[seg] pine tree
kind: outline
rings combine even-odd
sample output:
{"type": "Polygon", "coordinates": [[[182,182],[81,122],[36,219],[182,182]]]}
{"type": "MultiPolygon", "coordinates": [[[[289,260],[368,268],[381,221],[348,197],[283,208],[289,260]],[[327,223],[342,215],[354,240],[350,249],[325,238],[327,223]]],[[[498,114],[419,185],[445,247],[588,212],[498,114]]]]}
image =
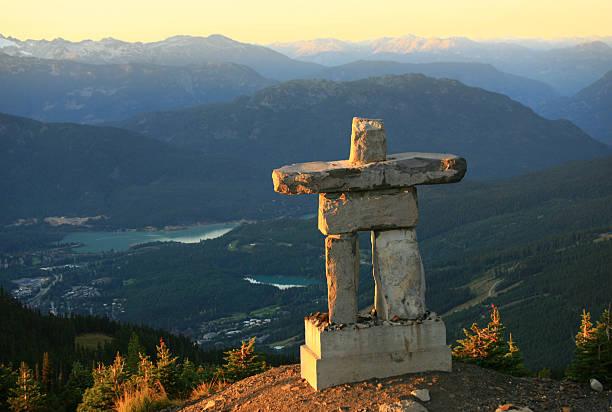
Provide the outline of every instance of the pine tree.
{"type": "Polygon", "coordinates": [[[181,394],[185,396],[192,391],[195,386],[199,383],[199,376],[194,364],[187,359],[185,359],[182,364],[181,371],[179,378],[179,390],[181,394]]]}
{"type": "Polygon", "coordinates": [[[170,352],[170,351],[162,339],[160,339],[160,345],[156,347],[157,349],[157,356],[155,372],[156,378],[161,384],[169,396],[174,396],[178,394],[178,388],[179,372],[176,363],[178,357],[173,357],[170,352]]]}
{"type": "Polygon", "coordinates": [[[508,341],[505,340],[504,333],[506,328],[501,321],[498,309],[493,304],[492,307],[491,319],[486,328],[481,328],[474,322],[470,329],[472,333],[463,328],[466,338],[457,340],[458,345],[453,349],[452,354],[455,359],[468,363],[472,363],[482,367],[518,376],[527,375],[527,371],[522,364],[523,358],[519,348],[513,340],[511,333],[508,341]]]}
{"type": "Polygon", "coordinates": [[[53,381],[53,371],[50,363],[49,356],[48,352],[44,352],[43,357],[42,370],[42,374],[41,376],[43,388],[47,393],[52,389],[53,381]]]}
{"type": "Polygon", "coordinates": [[[17,375],[10,365],[6,367],[4,364],[0,364],[0,410],[8,410],[9,406],[7,402],[11,389],[16,385],[17,379],[17,375]]]}
{"type": "Polygon", "coordinates": [[[224,353],[227,355],[223,358],[226,362],[222,369],[225,377],[228,381],[236,381],[262,372],[267,369],[265,362],[258,353],[254,352],[255,336],[247,343],[243,340],[240,348],[234,349],[224,353]]]}
{"type": "Polygon", "coordinates": [[[142,382],[144,384],[150,387],[154,384],[156,377],[155,368],[152,362],[147,355],[140,354],[140,361],[138,365],[138,371],[137,375],[142,382]]]}
{"type": "Polygon", "coordinates": [[[115,400],[119,398],[123,392],[123,386],[128,377],[125,368],[125,363],[122,357],[117,353],[114,363],[107,367],[103,365],[98,365],[98,367],[92,371],[93,382],[93,386],[85,391],[82,399],[82,403],[78,405],[77,412],[94,412],[112,410],[115,400]]]}
{"type": "Polygon", "coordinates": [[[40,410],[44,407],[45,395],[41,392],[39,384],[34,378],[32,372],[23,361],[22,361],[18,374],[18,378],[16,384],[11,390],[11,396],[7,399],[11,410],[15,412],[26,411],[36,411],[40,410]]]}
{"type": "Polygon", "coordinates": [[[126,359],[126,365],[131,374],[136,374],[138,371],[138,367],[140,360],[140,353],[144,354],[145,350],[143,346],[139,344],[139,338],[136,332],[132,332],[128,345],[128,351],[126,359]]]}
{"type": "Polygon", "coordinates": [[[65,409],[72,411],[76,409],[78,404],[82,401],[83,394],[87,389],[93,385],[92,372],[85,367],[78,361],[73,363],[72,368],[62,392],[62,398],[66,406],[65,409]]]}
{"type": "Polygon", "coordinates": [[[595,326],[592,324],[590,312],[583,311],[581,318],[581,325],[576,337],[576,342],[575,357],[566,372],[566,376],[573,380],[586,382],[591,378],[597,379],[603,383],[607,383],[612,382],[612,326],[610,308],[603,311],[600,319],[595,326]]]}

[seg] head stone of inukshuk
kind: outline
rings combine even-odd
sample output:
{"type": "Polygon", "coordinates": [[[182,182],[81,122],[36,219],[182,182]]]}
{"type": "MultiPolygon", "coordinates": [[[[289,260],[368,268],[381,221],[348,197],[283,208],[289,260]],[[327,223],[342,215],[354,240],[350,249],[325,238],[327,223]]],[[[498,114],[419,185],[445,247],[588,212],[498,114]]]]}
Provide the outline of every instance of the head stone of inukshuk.
{"type": "Polygon", "coordinates": [[[375,285],[374,307],[378,317],[388,321],[396,317],[403,319],[415,319],[425,314],[425,279],[415,231],[418,221],[418,207],[416,185],[458,182],[464,176],[467,167],[465,159],[452,154],[407,152],[387,156],[385,127],[382,119],[367,119],[354,117],[352,125],[350,160],[293,164],[273,171],[274,191],[286,194],[319,194],[318,228],[326,236],[326,272],[328,287],[329,321],[335,323],[354,323],[357,319],[357,290],[359,275],[358,231],[371,231],[373,270],[375,285]]]}

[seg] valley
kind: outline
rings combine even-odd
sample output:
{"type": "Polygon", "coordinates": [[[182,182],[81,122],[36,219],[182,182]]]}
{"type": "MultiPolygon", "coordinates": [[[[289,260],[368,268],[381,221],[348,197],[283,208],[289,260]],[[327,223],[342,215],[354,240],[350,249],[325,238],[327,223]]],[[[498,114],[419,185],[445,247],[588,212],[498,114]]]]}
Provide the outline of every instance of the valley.
{"type": "MultiPolygon", "coordinates": [[[[486,316],[490,302],[499,305],[504,319],[526,357],[526,364],[532,368],[559,368],[571,358],[571,335],[583,307],[595,313],[601,310],[612,292],[606,280],[611,270],[612,243],[606,233],[612,232],[611,181],[604,178],[610,171],[610,157],[572,162],[514,178],[486,181],[467,181],[450,188],[422,187],[420,193],[422,215],[419,230],[420,246],[426,269],[428,308],[445,316],[449,343],[460,337],[461,329],[486,316]],[[538,315],[561,301],[563,310],[554,309],[555,327],[538,315]],[[535,328],[542,331],[539,340],[529,336],[535,328]],[[542,353],[541,349],[554,343],[555,349],[542,353]],[[457,205],[438,219],[449,204],[457,205]]],[[[315,218],[291,219],[284,218],[243,224],[220,237],[191,244],[171,243],[150,243],[132,247],[127,251],[83,254],[60,248],[51,257],[28,252],[25,259],[13,256],[0,272],[3,286],[15,293],[19,290],[12,280],[46,278],[45,293],[34,300],[37,290],[21,299],[44,311],[71,312],[99,315],[123,321],[145,324],[184,334],[208,349],[223,348],[254,336],[264,350],[294,356],[303,336],[301,320],[305,314],[326,310],[323,236],[317,231],[315,218]],[[248,276],[269,281],[279,276],[312,280],[305,287],[284,288],[248,281],[248,276]]],[[[359,307],[366,312],[372,304],[373,289],[369,233],[360,235],[361,265],[359,307]]]]}

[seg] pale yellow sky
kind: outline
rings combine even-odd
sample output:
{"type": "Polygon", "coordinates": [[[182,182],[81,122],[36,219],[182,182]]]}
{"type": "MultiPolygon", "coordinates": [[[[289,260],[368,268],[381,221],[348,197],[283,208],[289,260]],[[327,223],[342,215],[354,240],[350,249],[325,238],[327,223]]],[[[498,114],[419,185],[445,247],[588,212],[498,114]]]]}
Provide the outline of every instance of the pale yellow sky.
{"type": "Polygon", "coordinates": [[[0,34],[21,39],[52,39],[58,37],[73,41],[111,37],[127,41],[155,41],[179,34],[202,36],[219,33],[239,41],[264,44],[276,41],[287,41],[331,37],[354,41],[382,37],[393,37],[411,34],[427,37],[465,36],[472,38],[486,38],[507,36],[548,38],[601,35],[612,35],[612,0],[388,0],[371,1],[357,0],[179,0],[168,1],[146,0],[108,0],[102,1],[80,0],[0,0],[0,34]]]}

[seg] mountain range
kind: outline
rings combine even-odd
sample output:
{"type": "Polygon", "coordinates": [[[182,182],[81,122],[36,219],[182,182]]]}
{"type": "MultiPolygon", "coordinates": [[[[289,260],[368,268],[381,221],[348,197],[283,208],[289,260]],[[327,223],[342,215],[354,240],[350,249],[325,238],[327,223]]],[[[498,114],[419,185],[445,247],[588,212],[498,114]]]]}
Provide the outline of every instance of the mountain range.
{"type": "Polygon", "coordinates": [[[383,117],[386,124],[389,153],[411,151],[456,153],[468,159],[468,178],[485,179],[515,175],[574,159],[597,157],[610,153],[610,149],[594,140],[567,120],[550,121],[538,116],[531,110],[505,96],[466,86],[455,80],[438,80],[414,73],[339,83],[326,80],[304,80],[287,82],[258,91],[251,97],[240,97],[229,103],[213,103],[177,111],[145,113],[115,124],[122,128],[88,126],[66,123],[44,123],[8,115],[0,116],[0,168],[2,174],[0,212],[5,225],[22,218],[57,216],[110,216],[109,227],[139,227],[263,218],[287,214],[299,214],[311,200],[275,194],[271,189],[271,169],[293,162],[344,159],[348,157],[350,127],[352,116],[383,117]]]}
{"type": "Polygon", "coordinates": [[[267,172],[286,163],[320,160],[334,160],[348,158],[350,123],[353,116],[383,118],[386,126],[389,154],[412,151],[457,153],[468,159],[468,177],[481,179],[516,175],[527,171],[554,165],[562,161],[603,155],[610,149],[595,141],[568,121],[550,121],[537,116],[532,110],[502,95],[466,86],[456,80],[435,79],[418,74],[407,74],[400,76],[391,75],[348,82],[335,82],[319,79],[290,81],[255,92],[252,97],[241,97],[230,103],[214,103],[183,110],[140,114],[114,125],[184,147],[209,153],[237,155],[246,159],[257,159],[267,172]]]}
{"type": "Polygon", "coordinates": [[[207,62],[220,63],[229,62],[249,66],[263,76],[283,81],[311,76],[324,66],[340,65],[359,60],[381,60],[405,63],[466,62],[492,64],[495,68],[504,72],[545,82],[562,95],[572,95],[598,79],[612,67],[612,43],[609,37],[595,38],[576,44],[576,40],[556,43],[557,47],[543,48],[541,42],[516,41],[512,39],[501,41],[476,41],[462,37],[440,38],[425,38],[412,35],[393,38],[383,38],[357,42],[348,42],[335,39],[326,39],[272,44],[268,47],[238,42],[221,35],[212,35],[207,37],[175,36],[162,41],[147,43],[131,43],[109,38],[98,41],[86,40],[78,42],[72,42],[61,39],[48,40],[21,40],[0,35],[0,52],[16,56],[30,56],[46,59],[69,59],[85,63],[102,64],[110,63],[115,64],[140,63],[179,66],[207,62]]]}
{"type": "MultiPolygon", "coordinates": [[[[250,173],[251,165],[246,158],[240,163],[230,156],[217,156],[178,148],[129,131],[107,127],[86,126],[67,123],[49,124],[19,117],[0,114],[0,170],[1,214],[0,223],[4,225],[23,217],[68,216],[109,216],[114,227],[143,227],[151,224],[164,226],[170,222],[181,223],[226,221],[238,217],[265,216],[263,206],[272,204],[270,197],[259,190],[254,191],[249,187],[258,187],[250,173]],[[241,192],[231,190],[237,185],[243,185],[241,192]]],[[[282,209],[283,198],[278,203],[282,209]]]]}
{"type": "Polygon", "coordinates": [[[326,39],[270,44],[269,47],[295,59],[332,66],[363,59],[372,60],[387,60],[410,63],[453,62],[469,62],[488,63],[505,72],[527,77],[547,83],[554,87],[556,91],[564,95],[572,95],[582,88],[595,81],[612,67],[612,42],[594,41],[563,47],[548,49],[533,49],[511,42],[480,42],[462,37],[440,38],[427,38],[409,35],[401,37],[373,39],[361,42],[348,42],[335,39],[326,39]]]}
{"type": "Polygon", "coordinates": [[[543,116],[554,119],[562,118],[570,120],[592,136],[597,139],[612,146],[612,69],[600,79],[591,85],[583,89],[574,96],[554,99],[541,106],[539,111],[543,116]]]}
{"type": "MultiPolygon", "coordinates": [[[[247,95],[276,83],[261,76],[251,68],[233,63],[193,63],[186,66],[162,66],[145,63],[107,64],[93,64],[81,63],[68,59],[58,60],[8,55],[0,52],[0,88],[4,91],[0,96],[0,112],[51,122],[63,122],[67,121],[92,124],[119,120],[146,111],[180,109],[205,103],[229,101],[240,95],[247,95]]],[[[430,76],[456,79],[468,85],[502,93],[536,110],[545,102],[553,100],[558,96],[551,86],[541,82],[499,71],[490,65],[475,63],[427,63],[417,64],[363,60],[339,66],[321,69],[303,77],[346,81],[389,74],[422,73],[430,76]]]]}
{"type": "Polygon", "coordinates": [[[45,59],[62,60],[67,59],[89,64],[118,64],[141,63],[166,66],[183,66],[191,64],[231,62],[251,67],[263,76],[279,80],[284,80],[301,77],[320,68],[319,64],[298,61],[263,46],[238,42],[221,35],[212,35],[207,37],[175,36],[162,41],[146,43],[130,43],[111,38],[106,38],[99,41],[86,40],[78,42],[71,42],[60,38],[49,41],[45,40],[27,40],[23,41],[10,37],[0,36],[0,51],[15,56],[30,56],[45,59]]]}
{"type": "Polygon", "coordinates": [[[87,64],[69,60],[53,60],[30,57],[18,57],[0,53],[0,111],[43,121],[68,121],[82,123],[97,123],[121,119],[140,112],[167,109],[178,109],[215,101],[229,101],[240,95],[250,94],[254,91],[276,83],[261,76],[249,67],[232,63],[203,63],[184,66],[160,66],[146,63],[120,64],[87,64]]]}
{"type": "Polygon", "coordinates": [[[411,34],[399,37],[387,37],[354,42],[341,40],[333,38],[324,38],[286,42],[275,42],[267,45],[271,48],[277,50],[291,57],[315,61],[321,58],[320,64],[333,65],[345,63],[369,56],[384,53],[402,54],[431,52],[442,54],[469,55],[476,52],[496,54],[500,56],[513,50],[517,51],[527,49],[536,51],[568,48],[587,43],[598,41],[612,46],[612,36],[596,36],[547,40],[541,39],[515,38],[510,37],[476,41],[465,37],[452,37],[446,38],[428,37],[422,37],[411,34]],[[340,61],[344,55],[347,61],[340,61]],[[335,59],[325,60],[326,56],[335,59]]]}
{"type": "Polygon", "coordinates": [[[558,95],[552,87],[543,82],[524,77],[501,72],[490,64],[476,63],[450,63],[446,62],[428,63],[400,63],[392,61],[360,60],[349,63],[320,70],[309,76],[315,78],[323,78],[335,81],[348,81],[380,76],[390,74],[420,73],[431,77],[455,79],[469,86],[478,87],[491,91],[504,94],[525,105],[536,109],[546,102],[555,99],[558,95]]]}

